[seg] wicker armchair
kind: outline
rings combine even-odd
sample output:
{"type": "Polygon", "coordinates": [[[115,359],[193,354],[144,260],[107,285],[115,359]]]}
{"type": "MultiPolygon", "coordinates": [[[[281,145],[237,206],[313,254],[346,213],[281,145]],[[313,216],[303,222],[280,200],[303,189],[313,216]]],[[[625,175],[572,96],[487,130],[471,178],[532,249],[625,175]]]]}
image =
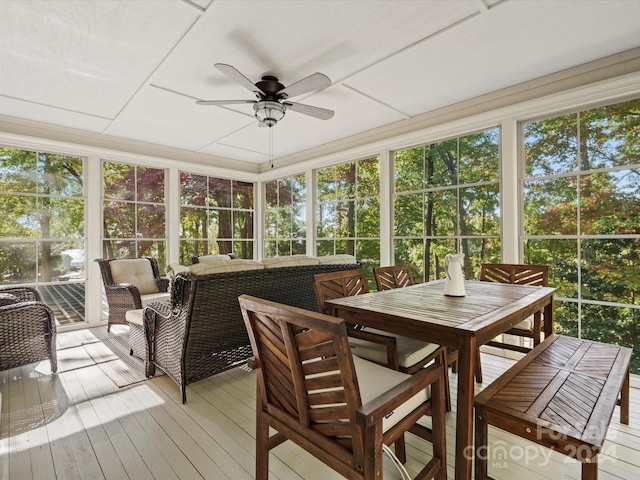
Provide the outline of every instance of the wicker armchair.
{"type": "Polygon", "coordinates": [[[0,329],[0,371],[44,360],[49,359],[52,373],[57,372],[56,339],[56,320],[53,312],[46,304],[42,303],[40,295],[34,288],[26,286],[7,286],[0,288],[0,329]]]}
{"type": "Polygon", "coordinates": [[[141,258],[113,259],[96,259],[100,267],[104,287],[109,307],[108,332],[112,324],[126,324],[126,311],[140,309],[153,301],[164,301],[170,298],[168,291],[169,279],[160,276],[157,260],[151,256],[141,258]]]}

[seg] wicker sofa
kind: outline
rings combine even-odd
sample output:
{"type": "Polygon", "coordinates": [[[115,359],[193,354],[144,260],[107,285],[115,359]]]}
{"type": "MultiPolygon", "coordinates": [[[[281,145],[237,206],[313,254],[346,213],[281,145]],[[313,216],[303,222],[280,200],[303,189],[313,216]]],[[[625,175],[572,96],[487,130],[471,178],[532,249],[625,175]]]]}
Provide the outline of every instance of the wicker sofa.
{"type": "Polygon", "coordinates": [[[207,273],[213,267],[203,263],[192,266],[192,270],[179,273],[173,278],[170,303],[153,302],[146,306],[143,312],[144,329],[148,344],[147,376],[154,375],[157,366],[181,386],[182,402],[186,402],[186,385],[243,364],[252,354],[251,348],[238,301],[239,295],[246,294],[310,310],[317,311],[317,305],[313,282],[315,274],[362,267],[354,258],[350,263],[318,263],[294,266],[272,265],[267,260],[251,264],[244,260],[228,260],[223,263],[230,268],[238,267],[244,262],[248,270],[207,273]]]}

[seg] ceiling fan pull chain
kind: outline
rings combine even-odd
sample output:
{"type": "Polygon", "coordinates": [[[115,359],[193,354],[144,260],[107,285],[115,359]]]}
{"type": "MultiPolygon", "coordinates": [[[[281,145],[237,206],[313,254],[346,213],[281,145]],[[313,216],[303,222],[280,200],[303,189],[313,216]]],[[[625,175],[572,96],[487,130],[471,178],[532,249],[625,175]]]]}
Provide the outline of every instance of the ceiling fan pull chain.
{"type": "Polygon", "coordinates": [[[272,168],[274,167],[273,156],[273,130],[272,126],[269,126],[269,149],[270,167],[272,168]]]}

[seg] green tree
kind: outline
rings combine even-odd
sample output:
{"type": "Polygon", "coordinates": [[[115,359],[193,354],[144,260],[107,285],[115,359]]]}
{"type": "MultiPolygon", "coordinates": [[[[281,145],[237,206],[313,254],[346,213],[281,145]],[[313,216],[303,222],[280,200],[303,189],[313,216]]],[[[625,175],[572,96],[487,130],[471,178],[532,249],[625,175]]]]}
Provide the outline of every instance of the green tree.
{"type": "Polygon", "coordinates": [[[558,297],[568,299],[556,303],[554,319],[558,331],[604,342],[634,347],[633,370],[638,371],[640,354],[638,293],[640,286],[640,186],[640,100],[625,102],[525,124],[525,256],[533,263],[546,263],[552,266],[551,284],[558,289],[558,297]]]}
{"type": "Polygon", "coordinates": [[[61,251],[83,245],[84,229],[83,172],[83,159],[76,157],[6,148],[0,148],[0,213],[4,217],[0,229],[0,239],[8,239],[2,245],[0,256],[0,268],[5,278],[35,281],[30,272],[35,272],[38,260],[39,281],[52,282],[56,268],[62,268],[61,251]]]}

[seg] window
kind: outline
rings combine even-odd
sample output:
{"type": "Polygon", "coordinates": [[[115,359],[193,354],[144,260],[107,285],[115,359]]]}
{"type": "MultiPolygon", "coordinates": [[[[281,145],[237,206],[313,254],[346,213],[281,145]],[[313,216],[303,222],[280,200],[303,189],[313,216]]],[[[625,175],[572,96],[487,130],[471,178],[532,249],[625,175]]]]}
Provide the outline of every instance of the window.
{"type": "Polygon", "coordinates": [[[306,193],[305,174],[295,176],[269,181],[264,184],[265,190],[264,253],[265,258],[285,255],[306,254],[306,193]]]}
{"type": "Polygon", "coordinates": [[[180,177],[180,263],[190,265],[190,255],[223,254],[234,253],[240,258],[249,259],[253,258],[253,245],[254,235],[253,231],[254,187],[253,183],[205,176],[181,172],[180,177]]]}
{"type": "Polygon", "coordinates": [[[640,99],[620,103],[524,124],[524,222],[523,249],[526,262],[551,265],[550,283],[558,289],[554,310],[555,331],[560,333],[634,348],[631,371],[639,373],[640,347],[640,223],[640,99]]]}
{"type": "Polygon", "coordinates": [[[157,259],[162,272],[166,264],[166,232],[165,169],[160,169],[103,161],[103,254],[105,258],[118,258],[152,256],[157,259]]]}
{"type": "Polygon", "coordinates": [[[362,263],[367,274],[372,278],[372,268],[380,264],[380,178],[379,157],[374,157],[323,169],[317,171],[317,186],[318,198],[316,214],[316,249],[319,256],[345,253],[353,255],[362,263]]]}
{"type": "Polygon", "coordinates": [[[411,264],[416,281],[430,281],[441,277],[444,271],[444,258],[446,254],[460,252],[465,254],[465,279],[477,278],[482,262],[500,261],[499,129],[491,129],[482,132],[395,152],[394,160],[395,183],[394,204],[394,246],[395,264],[411,264]]]}
{"type": "Polygon", "coordinates": [[[79,157],[9,148],[0,148],[0,234],[0,270],[3,284],[28,284],[36,287],[46,303],[52,307],[60,324],[83,322],[85,318],[85,234],[84,229],[85,209],[84,186],[84,160],[79,157]]]}

